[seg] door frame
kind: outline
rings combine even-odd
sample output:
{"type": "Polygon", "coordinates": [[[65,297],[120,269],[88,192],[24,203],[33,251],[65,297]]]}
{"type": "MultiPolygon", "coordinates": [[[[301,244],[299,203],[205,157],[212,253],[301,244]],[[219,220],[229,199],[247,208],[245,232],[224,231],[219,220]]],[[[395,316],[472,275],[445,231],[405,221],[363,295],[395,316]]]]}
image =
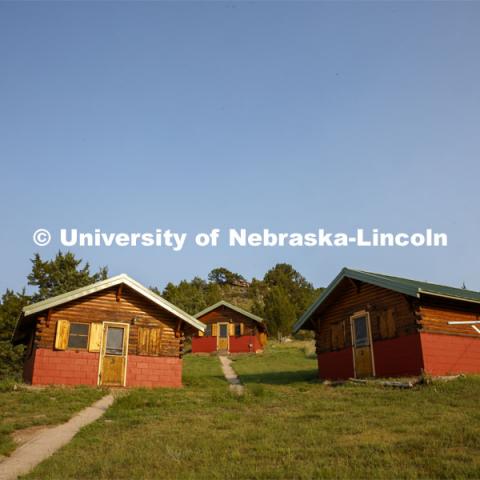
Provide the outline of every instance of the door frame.
{"type": "Polygon", "coordinates": [[[220,327],[221,325],[225,325],[227,330],[227,337],[226,335],[227,343],[227,347],[226,349],[229,353],[230,346],[229,323],[227,322],[218,322],[217,325],[217,351],[220,350],[219,345],[219,339],[221,338],[225,338],[220,336],[220,327]]]}
{"type": "Polygon", "coordinates": [[[373,343],[372,333],[371,326],[370,313],[366,310],[354,312],[350,317],[350,324],[352,344],[352,351],[354,374],[354,378],[357,378],[356,366],[355,357],[355,348],[356,350],[354,331],[354,319],[360,317],[366,317],[366,321],[368,333],[370,351],[372,371],[373,377],[376,377],[375,364],[374,358],[373,343]]]}
{"type": "Polygon", "coordinates": [[[107,326],[118,327],[124,327],[124,365],[123,372],[122,385],[120,386],[126,387],[126,378],[128,357],[129,337],[129,331],[130,323],[115,322],[109,321],[105,321],[101,323],[103,324],[102,339],[101,346],[99,354],[99,362],[97,380],[97,385],[99,386],[103,385],[101,380],[102,380],[103,359],[104,359],[106,348],[106,333],[108,329],[107,326]]]}

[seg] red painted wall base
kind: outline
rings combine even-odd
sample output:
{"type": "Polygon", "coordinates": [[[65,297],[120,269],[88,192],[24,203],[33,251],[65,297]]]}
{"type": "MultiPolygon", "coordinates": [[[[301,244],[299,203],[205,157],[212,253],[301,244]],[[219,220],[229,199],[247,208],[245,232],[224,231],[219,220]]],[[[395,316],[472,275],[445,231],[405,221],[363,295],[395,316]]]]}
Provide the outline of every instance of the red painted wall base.
{"type": "MultiPolygon", "coordinates": [[[[32,356],[26,363],[24,367],[24,379],[34,385],[86,385],[97,386],[99,354],[85,351],[58,351],[40,348],[36,350],[32,356]]],[[[174,357],[152,357],[132,355],[128,355],[126,387],[182,387],[182,359],[174,357]]]]}
{"type": "Polygon", "coordinates": [[[420,334],[424,360],[424,365],[425,372],[431,375],[445,375],[463,373],[480,373],[480,334],[479,338],[453,335],[426,333],[420,334]]]}
{"type": "MultiPolygon", "coordinates": [[[[480,373],[480,338],[452,335],[429,333],[417,333],[388,340],[375,341],[373,345],[375,369],[377,377],[387,377],[419,375],[424,371],[428,374],[436,376],[463,373],[480,373]]],[[[339,351],[322,353],[318,357],[319,377],[327,379],[345,379],[354,376],[352,353],[351,347],[339,351]]]]}
{"type": "Polygon", "coordinates": [[[414,376],[420,375],[422,371],[423,365],[422,352],[419,333],[403,336],[391,339],[376,341],[373,344],[375,371],[377,377],[414,376]]]}
{"type": "MultiPolygon", "coordinates": [[[[229,353],[243,353],[256,352],[263,349],[258,337],[254,335],[245,335],[237,337],[229,336],[229,353]]],[[[215,353],[217,350],[217,337],[192,337],[192,353],[215,353]]]]}
{"type": "Polygon", "coordinates": [[[159,357],[128,355],[127,374],[126,384],[130,387],[169,387],[178,388],[182,386],[182,359],[174,357],[159,357]]]}
{"type": "MultiPolygon", "coordinates": [[[[415,375],[420,375],[423,367],[422,353],[420,339],[420,335],[416,333],[415,334],[386,340],[376,341],[373,344],[375,371],[377,377],[387,377],[415,375]]],[[[354,377],[353,352],[351,346],[342,350],[322,353],[318,355],[318,359],[319,377],[325,379],[346,379],[354,377]]]]}
{"type": "Polygon", "coordinates": [[[262,349],[260,342],[257,336],[253,335],[249,336],[245,335],[244,336],[234,337],[230,337],[230,353],[254,353],[262,349]]]}
{"type": "Polygon", "coordinates": [[[208,337],[192,337],[192,353],[211,353],[217,351],[217,338],[210,336],[208,337]]]}
{"type": "Polygon", "coordinates": [[[318,355],[318,363],[319,377],[322,379],[347,379],[354,376],[352,349],[350,348],[346,348],[341,350],[330,352],[325,352],[318,355]]]}
{"type": "Polygon", "coordinates": [[[52,384],[65,385],[97,385],[99,354],[89,352],[57,351],[41,348],[35,351],[32,372],[31,381],[32,385],[48,385],[52,384]]]}

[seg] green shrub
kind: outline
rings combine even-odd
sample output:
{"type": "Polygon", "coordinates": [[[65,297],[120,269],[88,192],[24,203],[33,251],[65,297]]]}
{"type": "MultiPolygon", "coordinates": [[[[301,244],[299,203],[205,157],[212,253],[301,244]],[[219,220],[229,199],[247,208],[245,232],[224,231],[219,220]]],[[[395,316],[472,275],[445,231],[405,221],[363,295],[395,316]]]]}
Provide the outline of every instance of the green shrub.
{"type": "Polygon", "coordinates": [[[13,378],[5,378],[0,380],[0,392],[7,392],[14,391],[18,389],[18,382],[13,378]]]}
{"type": "Polygon", "coordinates": [[[23,363],[22,360],[24,347],[21,345],[14,348],[10,342],[11,341],[0,341],[0,380],[7,379],[14,379],[12,380],[20,381],[22,377],[22,367],[23,363]]]}

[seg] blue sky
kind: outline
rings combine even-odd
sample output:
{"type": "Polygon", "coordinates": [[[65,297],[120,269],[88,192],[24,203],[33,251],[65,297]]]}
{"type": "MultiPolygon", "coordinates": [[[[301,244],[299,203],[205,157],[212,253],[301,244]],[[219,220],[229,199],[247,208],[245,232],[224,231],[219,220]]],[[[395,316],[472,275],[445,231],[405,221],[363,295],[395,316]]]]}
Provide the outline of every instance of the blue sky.
{"type": "Polygon", "coordinates": [[[192,234],[215,227],[294,232],[314,231],[319,228],[348,232],[358,227],[414,232],[429,227],[449,234],[449,247],[440,249],[416,248],[217,248],[200,249],[189,245],[181,253],[159,248],[72,248],[95,268],[107,264],[112,274],[126,272],[143,283],[163,287],[166,282],[206,275],[213,267],[224,266],[247,277],[260,276],[277,262],[290,262],[317,286],[324,286],[345,266],[416,278],[480,290],[479,226],[480,121],[479,2],[327,2],[96,3],[0,2],[0,153],[1,169],[0,290],[24,286],[34,251],[48,258],[60,247],[58,241],[43,249],[32,244],[32,232],[41,226],[55,232],[61,227],[112,232],[148,231],[167,228],[192,234]]]}

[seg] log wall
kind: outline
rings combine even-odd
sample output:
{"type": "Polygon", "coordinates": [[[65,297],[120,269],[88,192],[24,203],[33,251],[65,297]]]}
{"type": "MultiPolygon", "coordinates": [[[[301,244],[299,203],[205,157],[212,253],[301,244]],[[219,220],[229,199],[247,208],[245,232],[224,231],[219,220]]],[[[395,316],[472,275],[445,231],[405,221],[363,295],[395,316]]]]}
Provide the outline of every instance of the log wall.
{"type": "MultiPolygon", "coordinates": [[[[440,298],[428,297],[423,297],[420,308],[421,318],[421,331],[431,333],[463,335],[480,338],[480,334],[469,324],[449,324],[450,321],[480,321],[480,304],[466,304],[465,302],[453,301],[440,298]]],[[[480,330],[480,324],[476,325],[480,330]]]]}
{"type": "Polygon", "coordinates": [[[372,332],[373,341],[413,334],[417,331],[418,315],[418,306],[415,301],[410,301],[405,295],[369,284],[351,281],[345,278],[331,295],[325,308],[319,313],[313,316],[313,321],[315,325],[317,353],[339,350],[352,345],[350,318],[354,313],[365,310],[369,312],[372,332]]]}
{"type": "Polygon", "coordinates": [[[54,308],[37,316],[36,321],[35,348],[43,348],[54,349],[56,330],[58,320],[66,320],[72,323],[113,322],[130,323],[129,348],[129,354],[139,354],[138,333],[139,327],[154,327],[161,328],[161,347],[159,352],[160,356],[178,357],[182,355],[184,338],[182,329],[177,318],[173,315],[124,285],[121,290],[115,287],[101,291],[54,308]]]}
{"type": "MultiPolygon", "coordinates": [[[[240,336],[229,335],[229,351],[232,353],[249,352],[256,352],[261,350],[266,343],[267,339],[265,327],[257,322],[239,312],[231,309],[224,305],[221,305],[214,310],[198,318],[202,322],[207,325],[211,325],[219,323],[239,324],[243,324],[243,334],[240,336]]],[[[217,344],[216,337],[210,337],[206,336],[194,336],[192,339],[192,353],[204,353],[217,351],[217,344]]]]}
{"type": "Polygon", "coordinates": [[[244,323],[244,335],[257,335],[260,331],[264,331],[257,322],[242,314],[223,305],[210,312],[197,319],[205,324],[224,323],[244,323]]]}

